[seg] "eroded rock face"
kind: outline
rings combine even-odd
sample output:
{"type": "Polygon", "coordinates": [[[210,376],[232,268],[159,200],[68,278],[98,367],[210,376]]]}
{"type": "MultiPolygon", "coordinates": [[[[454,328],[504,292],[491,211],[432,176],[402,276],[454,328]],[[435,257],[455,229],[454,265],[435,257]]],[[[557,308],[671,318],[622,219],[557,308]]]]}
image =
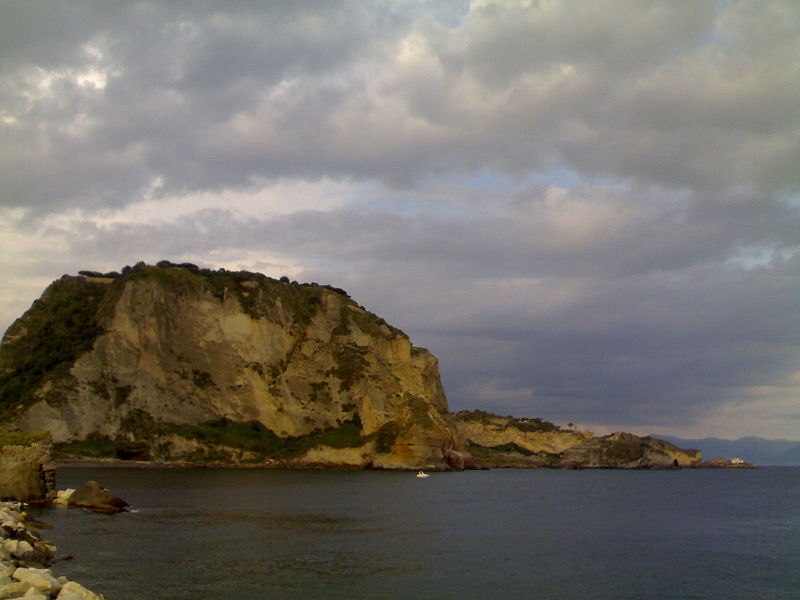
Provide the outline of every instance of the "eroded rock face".
{"type": "Polygon", "coordinates": [[[0,499],[23,501],[25,502],[46,500],[54,494],[55,471],[52,459],[52,443],[48,437],[42,436],[39,440],[23,435],[6,434],[1,438],[5,443],[0,446],[0,499]]]}
{"type": "Polygon", "coordinates": [[[451,466],[464,451],[449,417],[436,359],[425,349],[414,347],[406,335],[353,302],[346,294],[333,288],[276,281],[259,274],[216,271],[159,263],[158,268],[141,264],[114,277],[66,276],[52,284],[31,309],[9,328],[0,350],[0,403],[13,425],[25,431],[48,431],[63,451],[123,458],[236,462],[301,462],[318,460],[406,468],[451,466]],[[38,344],[50,344],[48,369],[42,369],[41,356],[31,351],[38,344]]]}
{"type": "Polygon", "coordinates": [[[463,411],[454,415],[455,423],[460,435],[471,444],[488,448],[508,447],[515,446],[519,449],[541,455],[561,453],[591,438],[592,432],[563,429],[542,419],[523,419],[499,416],[481,411],[463,411]]]}
{"type": "Polygon", "coordinates": [[[478,465],[490,467],[604,468],[663,468],[696,466],[702,457],[699,451],[681,449],[665,441],[649,437],[642,437],[623,432],[595,438],[591,432],[561,427],[540,419],[521,419],[496,415],[480,411],[466,411],[453,415],[458,432],[466,442],[478,465]]]}
{"type": "Polygon", "coordinates": [[[639,437],[629,433],[619,432],[610,435],[591,439],[584,443],[569,449],[563,454],[563,463],[583,467],[652,468],[686,467],[698,464],[701,459],[701,452],[694,450],[683,450],[665,441],[649,437],[639,437]]]}

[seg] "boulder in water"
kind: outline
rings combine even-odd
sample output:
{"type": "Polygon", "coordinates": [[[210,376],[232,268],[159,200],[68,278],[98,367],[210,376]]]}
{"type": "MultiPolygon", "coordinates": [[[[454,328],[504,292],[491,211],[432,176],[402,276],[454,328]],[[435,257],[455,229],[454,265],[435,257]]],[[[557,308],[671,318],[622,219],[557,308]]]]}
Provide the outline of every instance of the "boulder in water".
{"type": "Polygon", "coordinates": [[[55,504],[63,506],[68,506],[70,498],[75,491],[74,487],[64,490],[57,490],[55,497],[52,502],[55,504]]]}
{"type": "Polygon", "coordinates": [[[57,600],[103,600],[103,596],[95,593],[74,582],[68,582],[63,585],[60,592],[57,597],[57,600]]]}
{"type": "Polygon", "coordinates": [[[25,567],[19,567],[14,572],[12,576],[15,580],[28,583],[39,591],[49,596],[57,594],[61,588],[61,584],[53,575],[49,569],[41,569],[25,567]]]}
{"type": "Polygon", "coordinates": [[[124,500],[112,494],[94,481],[88,481],[84,486],[75,490],[68,499],[68,507],[80,508],[84,508],[92,511],[106,513],[117,513],[123,511],[129,504],[124,500]]]}

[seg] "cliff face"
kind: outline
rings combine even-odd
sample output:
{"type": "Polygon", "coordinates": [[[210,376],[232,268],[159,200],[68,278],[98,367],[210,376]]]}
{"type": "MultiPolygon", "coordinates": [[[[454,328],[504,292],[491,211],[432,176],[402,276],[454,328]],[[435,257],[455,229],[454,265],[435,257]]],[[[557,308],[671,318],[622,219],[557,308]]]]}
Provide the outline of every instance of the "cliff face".
{"type": "Polygon", "coordinates": [[[520,451],[535,454],[558,454],[591,438],[591,433],[561,428],[541,419],[522,419],[510,417],[504,417],[480,411],[464,411],[454,415],[456,426],[461,436],[474,446],[479,446],[488,448],[515,447],[520,451]]]}
{"type": "Polygon", "coordinates": [[[656,467],[696,465],[701,456],[655,439],[622,434],[597,438],[589,432],[565,429],[540,419],[516,419],[478,411],[449,414],[436,360],[427,350],[414,347],[406,335],[358,305],[339,288],[279,281],[255,273],[201,270],[193,265],[174,265],[165,261],[154,267],[141,263],[120,273],[67,275],[50,285],[39,300],[7,330],[0,347],[0,429],[49,433],[61,455],[176,461],[318,466],[445,469],[479,466],[562,467],[656,467]]]}
{"type": "Polygon", "coordinates": [[[29,311],[9,328],[0,347],[0,407],[9,426],[26,431],[48,431],[61,449],[85,455],[113,454],[126,458],[211,460],[420,468],[458,467],[463,460],[458,433],[451,424],[435,358],[425,349],[413,347],[407,336],[356,304],[345,293],[334,288],[277,281],[255,273],[200,270],[193,266],[161,263],[156,267],[140,264],[120,274],[65,276],[51,285],[29,311]]]}
{"type": "Polygon", "coordinates": [[[584,467],[606,467],[629,468],[655,467],[659,468],[695,466],[701,459],[701,453],[696,450],[683,450],[665,441],[649,437],[639,437],[629,433],[619,432],[610,435],[591,439],[566,451],[562,457],[566,465],[584,467]]]}

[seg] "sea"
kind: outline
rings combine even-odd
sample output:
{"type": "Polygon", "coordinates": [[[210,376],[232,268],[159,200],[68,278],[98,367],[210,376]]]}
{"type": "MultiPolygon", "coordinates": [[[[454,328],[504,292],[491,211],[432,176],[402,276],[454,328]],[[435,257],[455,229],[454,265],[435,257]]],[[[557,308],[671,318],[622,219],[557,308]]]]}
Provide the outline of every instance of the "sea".
{"type": "Polygon", "coordinates": [[[800,596],[800,468],[693,470],[497,470],[432,473],[429,478],[416,478],[415,473],[384,471],[276,470],[73,467],[58,469],[58,489],[78,486],[88,480],[97,481],[131,504],[132,511],[110,516],[63,508],[37,508],[34,515],[54,526],[42,533],[73,559],[57,562],[52,569],[113,600],[282,599],[351,599],[422,600],[498,599],[555,600],[797,600],[800,596]]]}

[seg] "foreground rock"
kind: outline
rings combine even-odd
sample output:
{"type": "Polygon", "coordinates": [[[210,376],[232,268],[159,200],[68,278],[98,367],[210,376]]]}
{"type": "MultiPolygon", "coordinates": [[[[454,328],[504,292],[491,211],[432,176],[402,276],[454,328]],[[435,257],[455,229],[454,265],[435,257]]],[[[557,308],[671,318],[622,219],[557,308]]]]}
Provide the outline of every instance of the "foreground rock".
{"type": "Polygon", "coordinates": [[[123,511],[129,504],[124,500],[114,495],[94,481],[89,481],[82,487],[78,488],[71,492],[66,500],[66,505],[71,508],[80,508],[98,512],[111,514],[123,511]]]}
{"type": "Polygon", "coordinates": [[[48,435],[16,433],[0,433],[0,499],[23,501],[43,501],[51,497],[54,492],[55,468],[52,459],[52,444],[48,435]]]}
{"type": "Polygon", "coordinates": [[[0,600],[22,598],[29,600],[103,600],[103,595],[96,594],[63,576],[58,577],[48,568],[55,558],[57,549],[53,544],[41,539],[38,533],[30,526],[30,522],[18,503],[0,502],[0,600]]]}

